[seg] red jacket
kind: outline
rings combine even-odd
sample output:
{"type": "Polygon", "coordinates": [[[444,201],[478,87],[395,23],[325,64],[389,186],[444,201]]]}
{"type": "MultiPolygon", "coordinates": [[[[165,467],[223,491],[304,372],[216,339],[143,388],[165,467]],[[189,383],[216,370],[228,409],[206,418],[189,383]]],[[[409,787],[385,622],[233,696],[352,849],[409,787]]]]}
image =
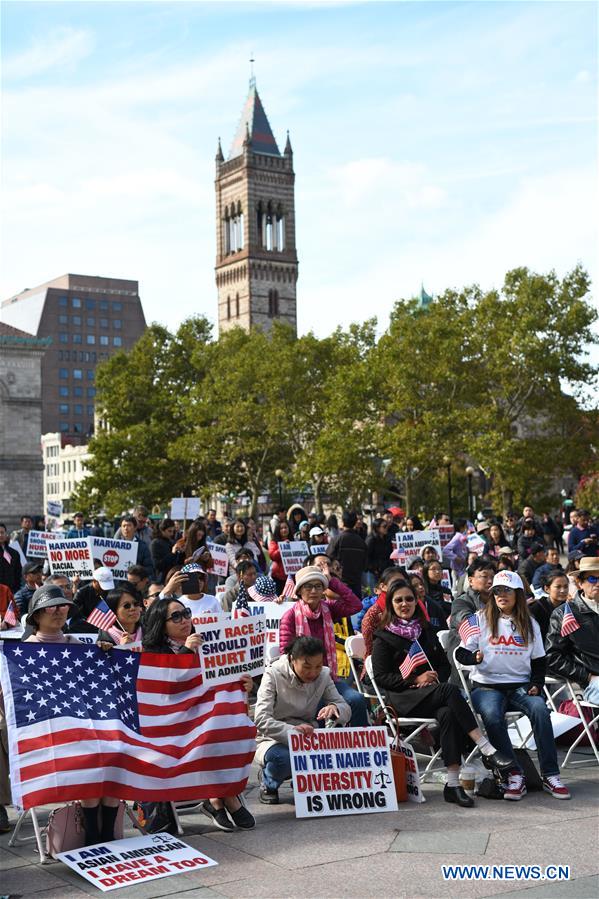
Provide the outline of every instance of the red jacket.
{"type": "MultiPolygon", "coordinates": [[[[274,540],[270,540],[268,544],[268,554],[272,563],[271,575],[275,580],[284,581],[286,580],[286,575],[281,560],[281,556],[278,542],[274,540]]],[[[283,542],[290,542],[288,541],[280,541],[283,542]]]]}
{"type": "MultiPolygon", "coordinates": [[[[361,601],[346,585],[333,576],[329,583],[329,588],[340,598],[332,600],[326,599],[333,621],[335,622],[355,614],[363,609],[361,601]]],[[[297,635],[295,623],[295,609],[293,608],[285,612],[281,619],[279,636],[281,654],[293,643],[297,635]]],[[[311,636],[319,639],[324,643],[323,616],[316,619],[308,619],[309,632],[311,636]]],[[[329,662],[325,659],[325,665],[329,662]]]]}

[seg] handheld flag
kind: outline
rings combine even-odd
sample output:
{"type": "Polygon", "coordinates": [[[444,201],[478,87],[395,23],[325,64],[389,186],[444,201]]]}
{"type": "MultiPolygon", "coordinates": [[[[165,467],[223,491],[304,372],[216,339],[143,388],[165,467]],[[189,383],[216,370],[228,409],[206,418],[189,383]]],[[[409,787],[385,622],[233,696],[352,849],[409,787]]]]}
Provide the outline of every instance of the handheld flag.
{"type": "Polygon", "coordinates": [[[103,630],[108,631],[116,621],[117,617],[108,606],[104,599],[100,599],[99,603],[92,611],[86,620],[93,626],[103,630]]]}
{"type": "Polygon", "coordinates": [[[282,594],[282,597],[286,598],[293,598],[295,595],[295,583],[292,575],[288,575],[282,594]]]}
{"type": "Polygon", "coordinates": [[[574,615],[569,603],[565,601],[564,606],[564,612],[562,621],[562,625],[560,633],[561,637],[566,636],[574,632],[580,628],[580,625],[574,615]]]}
{"type": "Polygon", "coordinates": [[[427,657],[418,641],[414,641],[407,654],[403,662],[400,664],[399,669],[402,676],[405,681],[410,676],[414,669],[424,664],[428,664],[432,668],[427,657]]]}
{"type": "Polygon", "coordinates": [[[472,637],[480,637],[480,625],[476,614],[473,614],[463,619],[459,626],[458,632],[461,639],[464,644],[472,637]]]}
{"type": "Polygon", "coordinates": [[[10,627],[15,627],[17,624],[17,616],[12,602],[11,600],[4,615],[3,621],[10,627]]]}

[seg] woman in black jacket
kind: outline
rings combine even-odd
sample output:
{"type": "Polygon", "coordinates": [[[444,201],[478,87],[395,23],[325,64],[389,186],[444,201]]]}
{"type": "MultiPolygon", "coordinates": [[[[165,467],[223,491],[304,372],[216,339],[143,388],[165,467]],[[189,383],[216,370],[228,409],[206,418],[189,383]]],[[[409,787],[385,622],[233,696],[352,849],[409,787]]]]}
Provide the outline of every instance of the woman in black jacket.
{"type": "Polygon", "coordinates": [[[478,745],[486,767],[507,770],[513,765],[511,760],[498,753],[478,727],[473,714],[457,687],[446,682],[451,671],[446,656],[417,601],[412,587],[406,581],[397,581],[387,592],[385,608],[380,630],[375,633],[372,654],[372,668],[374,679],[387,695],[389,702],[401,717],[435,717],[439,723],[442,755],[448,771],[448,778],[444,790],[445,801],[469,808],[475,803],[459,784],[459,773],[462,754],[467,752],[469,744],[468,737],[478,745]],[[414,659],[410,671],[410,655],[414,659]]]}
{"type": "Polygon", "coordinates": [[[173,520],[166,518],[158,524],[158,535],[151,542],[150,550],[157,578],[162,585],[166,582],[166,575],[174,565],[182,564],[185,559],[185,554],[182,547],[183,539],[174,544],[175,525],[173,520]]]}
{"type": "Polygon", "coordinates": [[[383,518],[378,518],[373,521],[372,532],[366,539],[367,556],[366,559],[366,570],[374,576],[373,585],[379,581],[382,573],[389,565],[390,556],[393,548],[392,541],[388,534],[388,524],[383,518]]]}

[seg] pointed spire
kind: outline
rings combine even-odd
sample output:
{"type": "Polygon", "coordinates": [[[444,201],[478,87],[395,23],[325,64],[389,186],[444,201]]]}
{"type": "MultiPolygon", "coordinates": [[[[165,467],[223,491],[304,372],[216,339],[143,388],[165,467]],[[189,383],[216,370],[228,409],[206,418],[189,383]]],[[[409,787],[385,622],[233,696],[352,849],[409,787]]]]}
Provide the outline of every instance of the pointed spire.
{"type": "Polygon", "coordinates": [[[218,144],[216,156],[215,158],[217,163],[221,163],[224,162],[224,157],[222,149],[221,140],[219,136],[218,140],[218,144]]]}
{"type": "Polygon", "coordinates": [[[249,92],[243,109],[241,119],[229,155],[229,159],[242,155],[245,146],[249,147],[252,152],[280,157],[281,155],[257,91],[254,75],[251,76],[249,92]]]}
{"type": "Polygon", "coordinates": [[[423,285],[423,282],[421,282],[421,288],[418,297],[417,297],[420,308],[425,309],[430,305],[434,298],[426,292],[423,285]]]}
{"type": "Polygon", "coordinates": [[[287,137],[284,151],[284,155],[287,156],[292,156],[293,152],[290,140],[289,132],[287,129],[287,137]]]}

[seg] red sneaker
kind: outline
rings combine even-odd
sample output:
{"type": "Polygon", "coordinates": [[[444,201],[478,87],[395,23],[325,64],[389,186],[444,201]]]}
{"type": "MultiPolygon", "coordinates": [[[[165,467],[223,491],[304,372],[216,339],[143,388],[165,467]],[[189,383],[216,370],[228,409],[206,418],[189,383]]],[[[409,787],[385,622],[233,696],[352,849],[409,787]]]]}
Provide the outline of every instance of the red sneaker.
{"type": "Polygon", "coordinates": [[[557,799],[566,800],[571,798],[571,795],[567,787],[563,785],[559,776],[555,774],[555,776],[542,777],[543,790],[549,793],[557,799]]]}
{"type": "Polygon", "coordinates": [[[508,777],[508,783],[504,790],[504,799],[508,800],[517,801],[521,799],[527,792],[524,776],[519,773],[511,772],[508,777]]]}

